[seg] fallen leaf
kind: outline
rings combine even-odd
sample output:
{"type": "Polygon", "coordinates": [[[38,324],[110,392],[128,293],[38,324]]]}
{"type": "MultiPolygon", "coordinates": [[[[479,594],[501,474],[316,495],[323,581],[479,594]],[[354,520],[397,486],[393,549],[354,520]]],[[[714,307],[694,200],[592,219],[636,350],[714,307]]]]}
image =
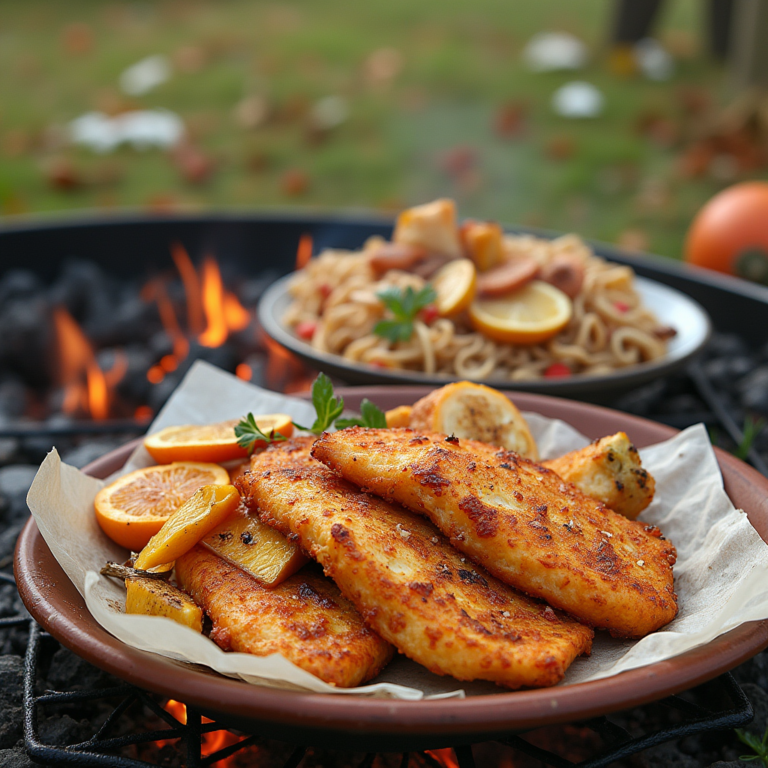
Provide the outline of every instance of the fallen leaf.
{"type": "Polygon", "coordinates": [[[288,169],[282,176],[280,182],[281,191],[285,194],[292,197],[303,195],[308,189],[309,185],[309,177],[305,172],[299,169],[288,169]]]}
{"type": "Polygon", "coordinates": [[[527,110],[524,104],[517,102],[508,102],[500,107],[496,112],[493,123],[493,129],[495,134],[501,138],[509,139],[518,136],[523,132],[524,126],[524,122],[527,110]]]}
{"type": "Polygon", "coordinates": [[[58,191],[69,192],[79,189],[85,186],[85,179],[69,158],[60,157],[49,160],[44,167],[44,173],[47,181],[50,186],[58,191]]]}
{"type": "Polygon", "coordinates": [[[571,136],[565,135],[559,135],[548,140],[545,146],[545,153],[549,159],[557,161],[564,161],[570,159],[576,153],[577,147],[575,140],[571,136]]]}
{"type": "Polygon", "coordinates": [[[61,41],[65,51],[70,55],[81,55],[89,53],[93,47],[93,34],[91,28],[88,24],[80,22],[76,22],[66,25],[63,29],[61,35],[61,41]]]}
{"type": "Polygon", "coordinates": [[[403,69],[404,59],[402,54],[398,49],[386,47],[375,50],[369,55],[365,61],[364,68],[365,75],[369,82],[376,84],[385,84],[391,82],[403,69]]]}

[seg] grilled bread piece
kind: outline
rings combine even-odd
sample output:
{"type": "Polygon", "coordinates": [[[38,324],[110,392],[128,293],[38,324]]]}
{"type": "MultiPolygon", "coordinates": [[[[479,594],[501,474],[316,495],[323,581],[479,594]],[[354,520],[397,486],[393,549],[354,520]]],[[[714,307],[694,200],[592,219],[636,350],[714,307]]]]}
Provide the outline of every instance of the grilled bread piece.
{"type": "Polygon", "coordinates": [[[677,554],[672,544],[662,538],[659,529],[629,520],[607,509],[552,472],[512,452],[498,451],[482,443],[407,429],[380,430],[355,427],[321,437],[314,445],[312,454],[350,481],[371,492],[428,516],[454,545],[501,580],[566,611],[591,626],[609,629],[614,636],[638,638],[668,623],[678,613],[671,569],[677,554]]]}
{"type": "Polygon", "coordinates": [[[571,452],[555,459],[542,462],[542,466],[551,469],[563,479],[574,484],[588,496],[602,502],[612,510],[633,520],[651,503],[655,492],[655,480],[643,467],[637,450],[623,431],[613,435],[604,437],[583,449],[571,452]]]}
{"type": "Polygon", "coordinates": [[[391,659],[393,648],[367,627],[353,606],[343,598],[334,584],[323,576],[314,564],[294,575],[273,589],[262,587],[253,577],[198,545],[176,561],[176,573],[179,583],[207,613],[213,622],[211,637],[221,648],[262,656],[277,653],[326,682],[339,687],[354,687],[374,677],[391,659]]]}
{"type": "Polygon", "coordinates": [[[566,669],[577,656],[590,650],[593,631],[542,603],[523,596],[462,557],[427,520],[364,493],[309,456],[310,439],[273,445],[252,460],[251,473],[237,481],[247,504],[266,522],[290,537],[297,537],[301,547],[322,564],[325,571],[377,632],[405,654],[437,674],[450,675],[461,680],[486,679],[511,688],[552,685],[561,680],[566,669]]]}

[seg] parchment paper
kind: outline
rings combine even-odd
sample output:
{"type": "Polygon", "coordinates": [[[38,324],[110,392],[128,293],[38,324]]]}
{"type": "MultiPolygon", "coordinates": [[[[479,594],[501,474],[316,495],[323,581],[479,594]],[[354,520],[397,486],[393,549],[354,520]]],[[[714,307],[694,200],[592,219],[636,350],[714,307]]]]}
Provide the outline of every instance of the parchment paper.
{"type": "MultiPolygon", "coordinates": [[[[598,631],[591,657],[576,660],[561,685],[598,679],[669,658],[705,643],[747,621],[768,618],[768,549],[742,512],[735,509],[724,492],[720,472],[705,429],[700,424],[663,443],[641,450],[643,465],[656,477],[656,497],[641,519],[657,525],[679,550],[674,570],[680,613],[669,626],[637,642],[616,640],[598,631]]],[[[262,658],[240,653],[225,653],[204,636],[164,618],[124,614],[125,589],[117,581],[97,575],[105,560],[124,561],[127,553],[104,536],[93,515],[93,499],[103,483],[63,463],[55,449],[45,458],[29,491],[28,505],[48,546],[86,602],[95,619],[112,634],[133,647],[179,660],[204,665],[222,674],[254,684],[338,694],[377,696],[412,699],[499,693],[502,689],[485,682],[458,685],[452,678],[437,676],[399,655],[373,683],[354,689],[335,689],[276,654],[262,658]]],[[[170,425],[214,422],[254,413],[285,412],[301,423],[312,423],[315,412],[306,402],[260,389],[204,363],[197,363],[154,421],[150,433],[170,425]]],[[[525,414],[544,459],[587,445],[588,440],[565,423],[535,414],[525,414]]],[[[154,463],[142,446],[133,453],[123,472],[154,463]]]]}

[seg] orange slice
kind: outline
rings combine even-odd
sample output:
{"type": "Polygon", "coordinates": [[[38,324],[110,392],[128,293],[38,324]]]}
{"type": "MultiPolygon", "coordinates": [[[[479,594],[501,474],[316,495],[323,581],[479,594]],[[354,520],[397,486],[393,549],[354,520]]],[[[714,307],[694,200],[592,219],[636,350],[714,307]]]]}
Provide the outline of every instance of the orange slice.
{"type": "MultiPolygon", "coordinates": [[[[206,425],[189,425],[168,427],[145,438],[144,445],[154,460],[161,464],[165,464],[176,461],[214,462],[219,463],[249,456],[248,452],[239,446],[234,431],[239,419],[206,425]]],[[[288,437],[292,434],[293,428],[290,416],[283,414],[256,415],[256,423],[264,434],[269,435],[273,430],[288,437]]],[[[263,447],[264,441],[258,441],[254,447],[263,447]]]]}
{"type": "Polygon", "coordinates": [[[228,471],[216,464],[191,462],[176,462],[171,464],[140,469],[123,476],[99,491],[94,501],[96,518],[103,531],[114,541],[132,551],[140,551],[160,529],[168,518],[202,486],[211,484],[224,485],[229,483],[228,471]]]}
{"type": "Polygon", "coordinates": [[[235,486],[214,484],[202,487],[167,519],[158,533],[154,535],[143,549],[134,563],[135,568],[145,570],[174,561],[184,555],[213,530],[225,521],[240,504],[240,495],[235,486]]]}
{"type": "Polygon", "coordinates": [[[555,335],[567,325],[572,315],[572,304],[567,295],[550,284],[534,279],[524,287],[506,296],[498,298],[476,300],[470,305],[469,312],[470,321],[476,330],[497,341],[519,344],[535,344],[546,340],[555,335]]]}
{"type": "Polygon", "coordinates": [[[477,275],[474,263],[468,259],[459,259],[447,263],[436,274],[431,282],[437,296],[434,304],[440,315],[446,317],[454,315],[466,309],[472,301],[476,293],[477,275]]]}

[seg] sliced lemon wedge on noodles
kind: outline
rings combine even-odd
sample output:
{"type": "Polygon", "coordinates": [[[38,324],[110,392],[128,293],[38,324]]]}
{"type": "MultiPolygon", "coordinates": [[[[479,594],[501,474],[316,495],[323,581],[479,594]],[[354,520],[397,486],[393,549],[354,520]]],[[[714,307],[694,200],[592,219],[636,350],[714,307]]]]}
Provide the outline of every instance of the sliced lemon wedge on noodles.
{"type": "Polygon", "coordinates": [[[555,335],[567,325],[572,315],[572,302],[566,294],[549,284],[539,280],[533,280],[524,287],[503,297],[483,299],[478,299],[472,302],[469,308],[469,317],[474,328],[494,340],[516,344],[534,344],[545,341],[555,335]]]}
{"type": "Polygon", "coordinates": [[[432,281],[432,285],[437,295],[435,306],[441,316],[448,317],[459,313],[467,308],[475,296],[477,280],[476,267],[470,259],[459,259],[447,263],[437,272],[432,281]]]}

